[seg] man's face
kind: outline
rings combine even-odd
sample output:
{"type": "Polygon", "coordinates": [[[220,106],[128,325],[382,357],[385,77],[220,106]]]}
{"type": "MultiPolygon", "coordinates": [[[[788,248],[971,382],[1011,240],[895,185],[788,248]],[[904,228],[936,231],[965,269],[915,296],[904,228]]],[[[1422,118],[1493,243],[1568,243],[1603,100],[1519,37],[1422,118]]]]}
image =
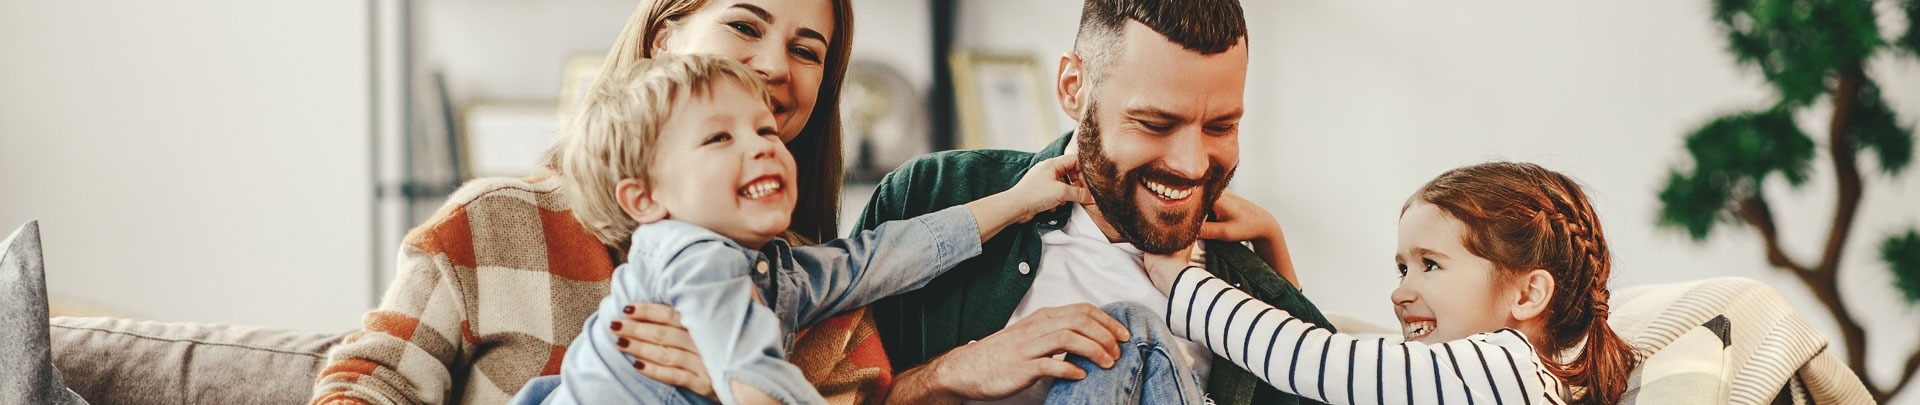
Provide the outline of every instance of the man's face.
{"type": "Polygon", "coordinates": [[[1166,254],[1178,251],[1195,241],[1206,213],[1225,188],[1238,163],[1238,125],[1241,117],[1248,55],[1245,42],[1219,54],[1203,55],[1186,49],[1137,22],[1129,21],[1123,31],[1119,54],[1086,93],[1087,106],[1077,131],[1079,164],[1087,186],[1106,221],[1137,248],[1149,253],[1166,254]]]}

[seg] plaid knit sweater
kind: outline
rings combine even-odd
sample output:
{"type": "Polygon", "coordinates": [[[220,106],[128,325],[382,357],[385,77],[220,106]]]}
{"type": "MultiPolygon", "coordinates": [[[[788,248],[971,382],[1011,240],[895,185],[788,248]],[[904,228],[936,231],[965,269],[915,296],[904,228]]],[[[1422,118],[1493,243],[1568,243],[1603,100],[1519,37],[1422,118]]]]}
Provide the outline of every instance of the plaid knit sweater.
{"type": "MultiPolygon", "coordinates": [[[[315,384],[314,404],[456,403],[503,404],[532,377],[557,374],[564,354],[601,298],[607,294],[617,255],[600,243],[572,216],[558,180],[547,176],[524,179],[497,178],[473,180],[449,197],[449,202],[430,220],[408,233],[401,248],[396,276],[379,307],[364,315],[364,330],[350,335],[333,349],[315,384]]],[[[889,385],[892,374],[871,318],[864,309],[839,315],[805,331],[796,340],[790,359],[832,403],[861,403],[876,399],[889,385]]]]}

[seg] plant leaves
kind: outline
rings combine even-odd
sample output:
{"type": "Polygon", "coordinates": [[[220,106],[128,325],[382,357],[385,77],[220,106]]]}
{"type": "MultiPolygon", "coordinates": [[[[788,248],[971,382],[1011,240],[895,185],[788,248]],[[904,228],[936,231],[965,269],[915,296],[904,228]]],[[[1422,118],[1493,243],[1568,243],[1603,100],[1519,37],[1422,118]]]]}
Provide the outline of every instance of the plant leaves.
{"type": "Polygon", "coordinates": [[[1888,263],[1894,276],[1895,285],[1903,294],[1909,304],[1920,304],[1920,232],[1910,229],[1903,235],[1897,234],[1890,236],[1881,246],[1880,251],[1883,260],[1888,263]]]}
{"type": "Polygon", "coordinates": [[[1719,118],[1705,125],[1687,137],[1686,146],[1695,163],[1695,171],[1701,175],[1726,177],[1728,181],[1744,181],[1757,185],[1770,174],[1779,173],[1792,185],[1797,186],[1805,182],[1811,173],[1814,150],[1814,141],[1800,129],[1790,113],[1782,108],[1761,112],[1738,113],[1719,118]]]}
{"type": "Polygon", "coordinates": [[[1879,34],[1871,1],[1851,0],[1716,0],[1714,18],[1725,31],[1730,50],[1740,63],[1758,67],[1766,79],[1781,95],[1783,105],[1803,108],[1828,91],[1828,78],[1835,69],[1863,65],[1884,42],[1879,34]]]}
{"type": "Polygon", "coordinates": [[[1895,114],[1880,97],[1877,87],[1869,83],[1863,85],[1853,109],[1849,115],[1848,130],[1857,150],[1875,152],[1882,170],[1889,175],[1898,175],[1913,158],[1913,130],[1898,122],[1895,114]]]}
{"type": "Polygon", "coordinates": [[[1685,174],[1677,170],[1670,170],[1667,182],[1658,196],[1662,204],[1658,226],[1683,230],[1696,242],[1702,242],[1706,240],[1714,226],[1723,219],[1721,214],[1731,198],[1730,191],[1726,188],[1724,183],[1701,178],[1701,176],[1685,174]]]}

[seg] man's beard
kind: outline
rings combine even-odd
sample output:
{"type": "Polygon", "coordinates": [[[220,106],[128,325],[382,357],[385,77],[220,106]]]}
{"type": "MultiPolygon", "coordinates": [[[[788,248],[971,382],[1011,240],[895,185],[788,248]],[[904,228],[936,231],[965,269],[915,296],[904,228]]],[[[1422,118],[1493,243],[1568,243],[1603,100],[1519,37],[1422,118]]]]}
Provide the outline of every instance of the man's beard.
{"type": "Polygon", "coordinates": [[[1105,220],[1138,249],[1151,254],[1171,254],[1187,247],[1195,241],[1208,212],[1224,191],[1234,171],[1210,162],[1206,175],[1199,181],[1181,177],[1164,168],[1150,164],[1121,173],[1114,162],[1105,155],[1098,126],[1096,105],[1089,108],[1076,131],[1078,150],[1079,169],[1088,189],[1105,220]],[[1176,188],[1202,187],[1200,207],[1192,212],[1157,212],[1150,216],[1142,213],[1136,199],[1144,179],[1176,188]]]}

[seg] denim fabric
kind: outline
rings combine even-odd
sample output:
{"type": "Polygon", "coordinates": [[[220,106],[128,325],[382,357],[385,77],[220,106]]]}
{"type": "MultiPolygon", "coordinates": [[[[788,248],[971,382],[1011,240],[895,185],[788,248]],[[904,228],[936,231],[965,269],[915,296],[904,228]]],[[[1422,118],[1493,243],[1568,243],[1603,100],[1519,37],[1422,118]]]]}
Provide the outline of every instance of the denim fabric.
{"type": "Polygon", "coordinates": [[[1120,356],[1112,368],[1104,369],[1085,357],[1069,355],[1069,361],[1087,371],[1087,377],[1077,381],[1057,380],[1047,396],[1047,404],[1168,404],[1197,405],[1207,403],[1202,383],[1195,372],[1177,356],[1183,355],[1170,341],[1178,338],[1171,333],[1160,314],[1141,304],[1130,302],[1117,302],[1100,307],[1129,329],[1132,339],[1121,343],[1120,356]]]}
{"type": "Polygon", "coordinates": [[[746,383],[782,403],[819,403],[825,400],[785,357],[797,331],[841,312],[864,306],[880,298],[917,288],[958,263],[980,253],[979,228],[974,216],[962,206],[914,218],[888,223],[870,232],[813,246],[795,248],[778,239],[755,251],[697,225],[670,220],[643,225],[634,232],[628,263],[618,267],[610,284],[611,293],[588,320],[564,356],[559,384],[523,387],[515,402],[616,404],[627,403],[657,403],[667,398],[705,402],[687,392],[652,381],[633,368],[634,358],[619,351],[616,338],[606,325],[622,316],[623,307],[634,302],[659,302],[672,305],[689,331],[722,403],[735,403],[730,382],[746,383]]]}

